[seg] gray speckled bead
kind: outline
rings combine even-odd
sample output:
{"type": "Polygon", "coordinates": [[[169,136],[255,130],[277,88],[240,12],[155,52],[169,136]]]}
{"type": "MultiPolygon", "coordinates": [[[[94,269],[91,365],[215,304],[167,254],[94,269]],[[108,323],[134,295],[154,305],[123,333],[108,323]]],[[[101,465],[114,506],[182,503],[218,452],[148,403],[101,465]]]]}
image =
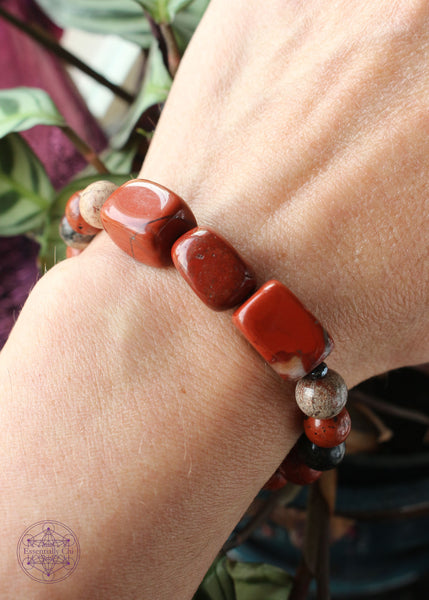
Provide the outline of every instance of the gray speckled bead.
{"type": "Polygon", "coordinates": [[[85,221],[90,225],[99,229],[103,229],[100,213],[101,208],[109,196],[119,187],[111,181],[100,180],[93,183],[86,187],[81,194],[79,204],[80,213],[85,221]]]}
{"type": "Polygon", "coordinates": [[[95,236],[93,235],[86,235],[79,233],[72,229],[68,221],[66,216],[64,216],[60,224],[59,231],[61,237],[67,246],[78,249],[85,249],[95,236]]]}
{"type": "Polygon", "coordinates": [[[295,393],[296,401],[301,411],[308,416],[313,418],[326,419],[332,418],[339,414],[346,404],[347,398],[347,388],[345,382],[339,374],[332,370],[328,370],[328,373],[324,377],[317,379],[307,376],[299,380],[296,386],[295,393]]]}

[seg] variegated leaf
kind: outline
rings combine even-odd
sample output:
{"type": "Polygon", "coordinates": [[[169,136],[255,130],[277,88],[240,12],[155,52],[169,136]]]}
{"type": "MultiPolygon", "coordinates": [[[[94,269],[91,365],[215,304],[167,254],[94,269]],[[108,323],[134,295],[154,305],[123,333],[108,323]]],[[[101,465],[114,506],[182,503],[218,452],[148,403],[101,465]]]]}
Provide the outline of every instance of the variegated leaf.
{"type": "Polygon", "coordinates": [[[193,1],[191,0],[134,0],[139,4],[147,11],[156,22],[161,23],[171,23],[177,13],[184,9],[188,5],[193,1]]]}
{"type": "Polygon", "coordinates": [[[37,88],[21,87],[8,89],[0,90],[0,138],[10,133],[22,131],[30,128],[36,125],[52,125],[62,127],[67,124],[48,94],[43,90],[37,88]]]}
{"type": "Polygon", "coordinates": [[[137,98],[133,105],[130,109],[122,126],[118,133],[111,140],[111,145],[115,148],[120,148],[125,144],[139,119],[146,109],[153,105],[165,102],[171,86],[172,80],[164,64],[160,50],[156,41],[154,41],[150,49],[144,82],[137,98]]]}
{"type": "Polygon", "coordinates": [[[150,27],[140,6],[133,0],[36,0],[53,22],[64,28],[75,28],[96,33],[117,35],[135,43],[145,48],[149,47],[152,40],[150,27]]]}
{"type": "Polygon", "coordinates": [[[11,133],[0,140],[0,236],[7,236],[16,235],[36,230],[43,226],[49,206],[53,201],[55,194],[52,186],[44,168],[38,158],[19,134],[11,133]]]}

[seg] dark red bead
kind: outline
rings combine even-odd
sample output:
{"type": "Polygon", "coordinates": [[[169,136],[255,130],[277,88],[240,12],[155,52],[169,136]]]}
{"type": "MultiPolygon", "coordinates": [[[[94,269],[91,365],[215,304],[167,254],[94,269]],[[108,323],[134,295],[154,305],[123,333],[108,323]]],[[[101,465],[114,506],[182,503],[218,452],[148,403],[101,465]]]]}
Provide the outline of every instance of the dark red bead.
{"type": "Polygon", "coordinates": [[[218,234],[208,229],[196,228],[189,231],[177,240],[172,249],[173,262],[180,273],[198,296],[206,305],[215,310],[225,310],[233,307],[243,302],[254,290],[256,286],[255,275],[232,246],[218,234]]]}
{"type": "Polygon", "coordinates": [[[175,241],[187,231],[195,227],[197,223],[192,212],[183,199],[165,187],[150,181],[141,179],[135,179],[127,182],[114,191],[106,201],[100,211],[103,226],[114,242],[124,251],[137,260],[151,266],[160,267],[171,265],[171,249],[175,241]]]}
{"type": "Polygon", "coordinates": [[[81,234],[86,235],[93,235],[97,234],[100,230],[88,224],[83,218],[80,212],[79,204],[80,200],[81,190],[74,193],[69,199],[66,205],[65,209],[65,213],[68,222],[71,228],[75,231],[81,234]]]}
{"type": "Polygon", "coordinates": [[[270,478],[264,485],[262,489],[266,490],[275,491],[282,488],[286,485],[287,481],[283,474],[277,469],[273,475],[270,478]]]}
{"type": "Polygon", "coordinates": [[[313,443],[304,435],[302,435],[296,445],[298,455],[305,464],[312,469],[320,471],[324,471],[332,469],[339,465],[343,459],[345,454],[345,446],[344,442],[334,447],[328,448],[321,447],[313,443]]]}
{"type": "Polygon", "coordinates": [[[319,447],[328,448],[337,446],[346,440],[351,430],[351,420],[348,411],[344,408],[339,414],[329,419],[320,419],[305,416],[303,423],[305,433],[308,439],[319,447]]]}
{"type": "Polygon", "coordinates": [[[334,345],[328,334],[317,320],[285,286],[276,280],[271,280],[266,283],[258,290],[240,307],[234,312],[233,321],[237,327],[261,355],[283,379],[298,380],[314,369],[329,353],[334,345]]]}
{"type": "Polygon", "coordinates": [[[321,475],[321,471],[313,469],[307,466],[303,461],[298,448],[296,444],[281,464],[278,470],[283,475],[286,480],[299,485],[307,485],[317,480],[321,475]]]}

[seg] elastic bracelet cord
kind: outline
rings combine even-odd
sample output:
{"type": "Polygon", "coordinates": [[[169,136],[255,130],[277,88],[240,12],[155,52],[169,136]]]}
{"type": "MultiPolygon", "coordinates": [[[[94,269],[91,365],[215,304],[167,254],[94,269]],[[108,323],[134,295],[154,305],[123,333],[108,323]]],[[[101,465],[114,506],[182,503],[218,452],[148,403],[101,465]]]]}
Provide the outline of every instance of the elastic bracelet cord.
{"type": "Polygon", "coordinates": [[[255,274],[231,245],[217,233],[209,229],[199,227],[191,210],[181,197],[163,186],[145,179],[134,179],[117,188],[109,182],[99,181],[69,198],[60,228],[61,236],[68,246],[67,257],[73,256],[83,250],[102,228],[107,232],[115,244],[137,261],[156,267],[167,267],[173,264],[200,299],[213,310],[220,311],[236,308],[232,318],[234,325],[271,367],[285,380],[296,382],[295,393],[296,402],[303,414],[303,434],[264,487],[271,490],[278,489],[289,481],[301,485],[306,485],[318,479],[323,471],[336,467],[344,457],[346,440],[351,428],[350,416],[345,407],[347,399],[347,387],[342,377],[323,362],[333,348],[333,341],[324,328],[291,291],[277,280],[270,280],[257,289],[255,274]]]}

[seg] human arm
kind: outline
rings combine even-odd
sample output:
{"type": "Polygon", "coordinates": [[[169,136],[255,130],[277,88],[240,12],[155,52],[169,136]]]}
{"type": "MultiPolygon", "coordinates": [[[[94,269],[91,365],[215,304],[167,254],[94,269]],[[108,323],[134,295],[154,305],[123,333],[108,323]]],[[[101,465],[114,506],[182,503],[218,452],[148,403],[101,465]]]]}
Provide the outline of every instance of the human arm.
{"type": "MultiPolygon", "coordinates": [[[[3,554],[0,588],[5,597],[56,594],[61,598],[98,597],[189,598],[230,530],[299,435],[299,421],[291,388],[280,381],[235,331],[226,313],[213,313],[199,302],[173,269],[159,271],[134,262],[102,233],[80,257],[62,263],[41,279],[29,299],[0,358],[1,388],[2,507],[5,538],[13,551],[3,554]],[[26,524],[53,517],[70,525],[79,537],[83,555],[78,570],[57,589],[27,581],[17,566],[13,545],[26,524]]],[[[424,3],[307,3],[305,7],[292,2],[253,3],[213,0],[182,64],[141,174],[173,189],[189,202],[201,226],[211,226],[232,242],[254,268],[260,283],[274,276],[291,288],[330,331],[337,345],[327,363],[343,374],[349,386],[389,368],[427,360],[428,218],[427,120],[426,116],[428,39],[424,3]]]]}

